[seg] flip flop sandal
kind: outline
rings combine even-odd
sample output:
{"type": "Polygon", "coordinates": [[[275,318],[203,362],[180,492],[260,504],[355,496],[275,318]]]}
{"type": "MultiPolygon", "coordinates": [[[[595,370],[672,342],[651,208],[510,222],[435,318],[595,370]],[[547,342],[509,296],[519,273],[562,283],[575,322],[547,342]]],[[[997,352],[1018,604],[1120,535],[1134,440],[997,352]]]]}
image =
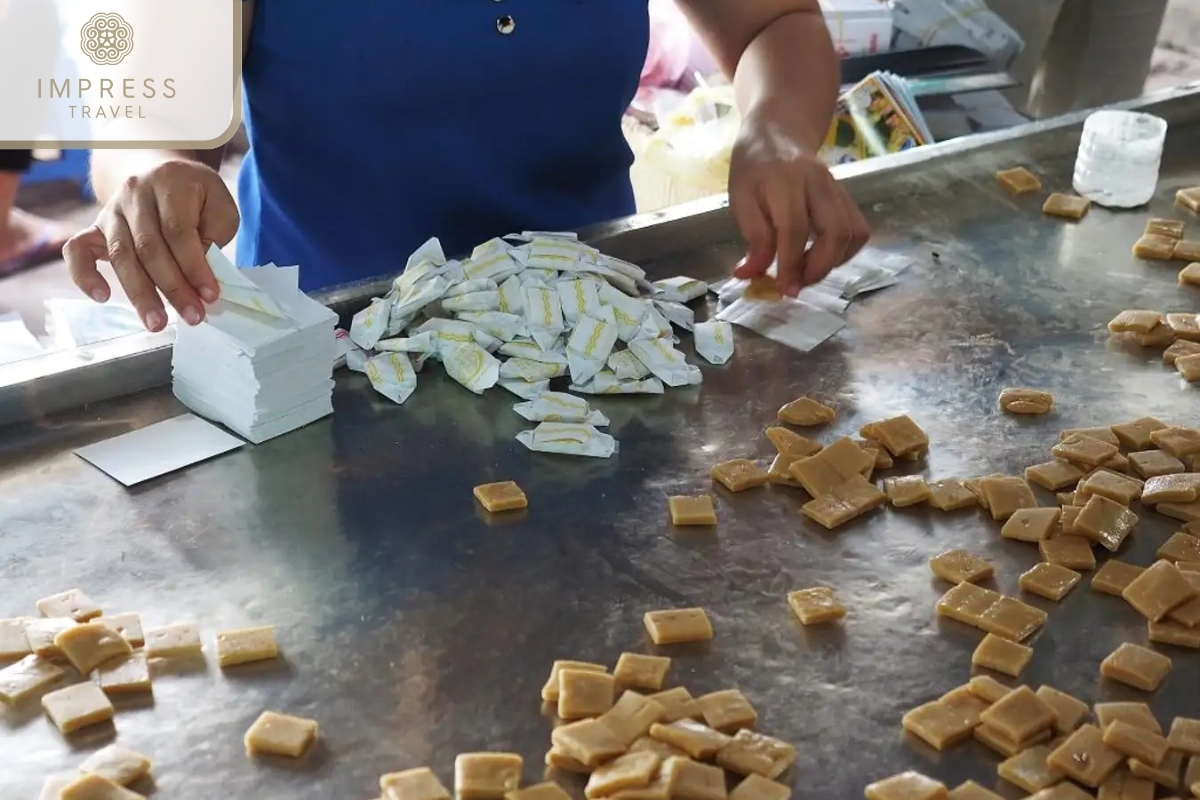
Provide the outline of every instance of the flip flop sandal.
{"type": "Polygon", "coordinates": [[[22,253],[0,261],[0,277],[12,274],[51,262],[62,258],[62,249],[66,242],[62,237],[43,236],[35,240],[32,246],[22,253]]]}

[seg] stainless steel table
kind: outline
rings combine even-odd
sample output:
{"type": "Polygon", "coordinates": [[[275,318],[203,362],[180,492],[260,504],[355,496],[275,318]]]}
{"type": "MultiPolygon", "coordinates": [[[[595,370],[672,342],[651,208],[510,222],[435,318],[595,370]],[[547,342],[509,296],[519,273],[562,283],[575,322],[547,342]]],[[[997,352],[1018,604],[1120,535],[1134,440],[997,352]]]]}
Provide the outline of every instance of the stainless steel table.
{"type": "MultiPolygon", "coordinates": [[[[733,496],[717,490],[720,523],[715,532],[674,531],[667,522],[666,495],[712,491],[708,467],[731,456],[769,457],[762,431],[781,404],[802,393],[832,401],[841,412],[825,441],[883,417],[907,411],[931,433],[933,450],[919,469],[933,478],[1011,472],[1043,459],[1060,428],[1114,423],[1148,414],[1196,424],[1199,395],[1160,363],[1158,351],[1136,352],[1109,343],[1104,324],[1126,306],[1200,311],[1200,295],[1176,286],[1176,267],[1134,261],[1129,249],[1150,213],[1093,210],[1080,225],[1043,218],[1038,197],[1010,198],[991,177],[996,169],[1024,163],[1044,176],[1048,189],[1068,189],[1078,118],[850,169],[844,176],[871,216],[879,245],[912,253],[920,259],[898,285],[852,306],[846,331],[806,356],[744,334],[729,366],[706,369],[702,389],[599,401],[623,447],[611,461],[576,460],[528,453],[512,437],[524,426],[502,390],[477,398],[430,370],[409,403],[398,407],[373,393],[363,376],[341,374],[332,419],[129,491],[71,455],[72,449],[181,412],[165,388],[0,431],[0,615],[29,614],[42,595],[78,585],[112,611],[138,611],[148,625],[195,619],[206,632],[260,622],[277,624],[284,659],[221,673],[208,662],[162,666],[150,701],[122,703],[114,725],[118,740],[154,757],[158,796],[175,800],[373,797],[380,773],[428,763],[448,782],[456,753],[484,749],[516,750],[527,758],[526,781],[539,781],[550,728],[537,696],[553,658],[613,661],[624,650],[649,651],[640,617],[652,608],[699,604],[709,611],[717,633],[710,647],[664,649],[675,658],[669,680],[699,693],[736,685],[759,707],[762,729],[795,742],[801,752],[793,779],[798,797],[854,798],[868,782],[913,767],[953,784],[968,778],[995,785],[997,758],[973,741],[940,756],[902,739],[901,713],[968,680],[978,633],[936,620],[933,605],[946,587],[931,579],[926,560],[948,547],[966,547],[996,561],[999,589],[1015,595],[1017,575],[1039,560],[1035,548],[1000,540],[997,525],[978,512],[884,511],[828,534],[799,516],[802,493],[773,487],[733,496]],[[321,724],[320,747],[299,766],[247,759],[240,737],[264,708],[314,716],[321,724]],[[784,602],[787,591],[818,584],[834,586],[851,610],[843,626],[802,630],[784,602]],[[531,497],[528,513],[489,521],[471,501],[473,484],[515,478],[531,497]],[[1058,394],[1059,412],[1043,419],[1015,419],[996,412],[996,393],[1009,384],[1046,388],[1058,394]]],[[[1051,612],[1023,681],[1054,686],[1086,700],[1147,699],[1162,718],[1200,715],[1196,654],[1170,649],[1176,667],[1161,690],[1149,696],[1098,681],[1098,662],[1122,641],[1145,642],[1145,622],[1119,600],[1092,593],[1085,583],[1059,605],[1030,600],[1051,612]]],[[[701,207],[617,223],[592,233],[608,252],[639,260],[656,276],[719,277],[738,255],[724,211],[701,207]]],[[[64,742],[34,704],[0,713],[0,798],[34,798],[44,776],[69,769],[115,733],[107,727],[64,742]]],[[[1181,93],[1152,105],[1172,123],[1160,192],[1148,212],[1200,224],[1170,203],[1177,187],[1200,183],[1200,95],[1181,93]]],[[[1144,519],[1123,558],[1144,565],[1175,526],[1139,507],[1144,519]]],[[[362,291],[346,290],[330,300],[362,302],[362,291]]]]}

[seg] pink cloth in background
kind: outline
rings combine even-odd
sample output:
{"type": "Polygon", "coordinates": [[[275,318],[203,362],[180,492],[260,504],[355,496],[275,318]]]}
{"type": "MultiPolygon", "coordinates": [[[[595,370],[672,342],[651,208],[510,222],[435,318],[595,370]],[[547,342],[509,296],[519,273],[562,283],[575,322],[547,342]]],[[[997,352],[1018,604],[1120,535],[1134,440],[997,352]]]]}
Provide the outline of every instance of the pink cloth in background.
{"type": "Polygon", "coordinates": [[[674,0],[649,0],[650,30],[650,42],[646,61],[641,74],[639,96],[651,89],[668,88],[691,89],[695,86],[694,73],[707,76],[719,71],[706,47],[696,34],[674,0]]]}

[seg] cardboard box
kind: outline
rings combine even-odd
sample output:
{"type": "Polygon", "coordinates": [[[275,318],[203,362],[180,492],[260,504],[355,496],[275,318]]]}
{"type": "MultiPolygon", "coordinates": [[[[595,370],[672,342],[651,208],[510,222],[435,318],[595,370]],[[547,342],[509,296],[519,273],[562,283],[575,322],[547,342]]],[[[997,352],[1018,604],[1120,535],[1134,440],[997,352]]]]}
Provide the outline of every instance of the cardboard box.
{"type": "Polygon", "coordinates": [[[893,31],[892,11],[883,0],[819,0],[836,50],[841,57],[873,54],[890,50],[893,31]]]}

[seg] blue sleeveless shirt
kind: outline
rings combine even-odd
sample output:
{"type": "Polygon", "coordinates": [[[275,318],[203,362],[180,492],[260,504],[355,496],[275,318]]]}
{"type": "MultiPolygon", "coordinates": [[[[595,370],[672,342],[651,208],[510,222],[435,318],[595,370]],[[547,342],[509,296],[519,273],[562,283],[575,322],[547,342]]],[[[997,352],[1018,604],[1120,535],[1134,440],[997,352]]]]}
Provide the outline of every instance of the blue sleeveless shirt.
{"type": "Polygon", "coordinates": [[[240,174],[239,197],[242,217],[237,256],[240,264],[299,264],[305,291],[400,271],[409,253],[430,236],[439,236],[448,255],[465,255],[476,243],[515,231],[569,229],[633,213],[634,205],[628,170],[633,158],[621,131],[621,116],[635,94],[649,39],[647,0],[258,0],[243,78],[246,125],[251,147],[240,174]]]}

